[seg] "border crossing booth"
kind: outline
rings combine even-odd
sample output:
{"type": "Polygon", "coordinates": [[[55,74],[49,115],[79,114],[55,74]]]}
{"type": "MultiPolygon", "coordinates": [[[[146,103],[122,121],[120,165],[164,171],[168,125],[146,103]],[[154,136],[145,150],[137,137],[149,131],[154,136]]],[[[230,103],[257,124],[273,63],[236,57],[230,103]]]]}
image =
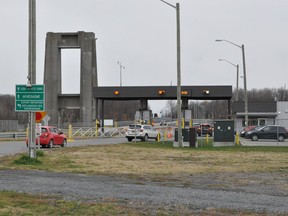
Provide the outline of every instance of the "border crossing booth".
{"type": "Polygon", "coordinates": [[[136,111],[136,117],[135,115],[137,121],[141,120],[143,122],[141,123],[150,124],[152,123],[152,116],[153,118],[152,111],[150,110],[144,110],[142,111],[136,111]]]}

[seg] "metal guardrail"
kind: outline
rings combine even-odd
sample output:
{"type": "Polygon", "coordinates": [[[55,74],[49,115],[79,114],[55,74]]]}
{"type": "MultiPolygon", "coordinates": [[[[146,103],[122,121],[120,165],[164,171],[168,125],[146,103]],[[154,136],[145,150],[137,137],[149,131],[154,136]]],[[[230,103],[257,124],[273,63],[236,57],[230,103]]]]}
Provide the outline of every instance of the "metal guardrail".
{"type": "Polygon", "coordinates": [[[24,132],[7,132],[3,133],[0,133],[0,139],[11,139],[24,138],[26,137],[26,133],[24,132]]]}
{"type": "MultiPolygon", "coordinates": [[[[78,127],[73,127],[72,130],[71,137],[69,138],[79,138],[100,137],[125,137],[128,129],[128,127],[117,127],[119,128],[113,127],[103,127],[97,128],[97,133],[95,127],[78,127]]],[[[26,132],[3,132],[1,133],[0,134],[0,139],[12,139],[25,138],[26,136],[26,132]]],[[[171,127],[165,127],[161,126],[159,127],[155,127],[156,130],[162,134],[162,136],[166,135],[174,133],[173,132],[173,128],[171,127]]],[[[66,135],[68,139],[69,134],[69,130],[65,129],[63,131],[66,135]]]]}
{"type": "MultiPolygon", "coordinates": [[[[70,138],[79,138],[98,137],[126,137],[126,133],[128,129],[128,127],[117,127],[119,128],[111,127],[97,128],[97,133],[95,127],[82,127],[80,128],[73,128],[72,131],[72,137],[70,138]]],[[[161,136],[169,137],[167,138],[172,138],[173,134],[173,127],[159,126],[161,127],[156,127],[155,129],[163,135],[161,136]]],[[[65,134],[67,135],[70,133],[68,132],[65,134]]]]}

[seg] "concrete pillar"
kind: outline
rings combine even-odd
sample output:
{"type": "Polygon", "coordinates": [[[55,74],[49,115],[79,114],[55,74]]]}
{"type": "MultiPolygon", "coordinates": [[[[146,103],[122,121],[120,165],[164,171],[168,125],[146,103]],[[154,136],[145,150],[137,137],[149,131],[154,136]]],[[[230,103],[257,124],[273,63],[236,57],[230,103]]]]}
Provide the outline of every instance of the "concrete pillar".
{"type": "MultiPolygon", "coordinates": [[[[46,93],[45,94],[45,102],[47,114],[51,117],[50,124],[56,125],[60,118],[58,110],[60,101],[69,100],[69,105],[73,107],[80,107],[80,122],[85,126],[92,126],[96,111],[96,103],[92,93],[93,87],[98,87],[97,76],[97,71],[95,34],[93,33],[82,32],[72,33],[55,33],[49,32],[46,36],[45,64],[44,81],[46,93]],[[79,104],[75,104],[75,100],[70,100],[69,95],[63,97],[61,90],[62,88],[61,65],[61,49],[72,49],[70,48],[81,49],[80,65],[80,87],[79,104]]],[[[75,95],[73,95],[74,99],[75,95]]]]}
{"type": "Polygon", "coordinates": [[[56,125],[58,122],[58,95],[62,94],[61,89],[61,84],[62,80],[61,75],[61,51],[58,47],[58,43],[60,36],[57,34],[51,33],[47,33],[46,38],[45,61],[44,77],[45,91],[45,105],[47,113],[51,118],[50,123],[56,125]]]}

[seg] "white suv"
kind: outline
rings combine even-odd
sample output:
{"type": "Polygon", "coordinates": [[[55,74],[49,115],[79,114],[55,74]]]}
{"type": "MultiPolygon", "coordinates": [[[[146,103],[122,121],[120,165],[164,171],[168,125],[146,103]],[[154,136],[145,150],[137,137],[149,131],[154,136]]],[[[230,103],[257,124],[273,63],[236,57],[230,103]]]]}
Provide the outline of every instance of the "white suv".
{"type": "Polygon", "coordinates": [[[127,138],[129,142],[136,138],[136,139],[140,139],[143,141],[148,141],[148,139],[155,139],[157,142],[159,137],[160,140],[160,133],[158,138],[158,132],[150,125],[132,124],[130,125],[129,126],[128,130],[126,133],[126,138],[127,138]]]}

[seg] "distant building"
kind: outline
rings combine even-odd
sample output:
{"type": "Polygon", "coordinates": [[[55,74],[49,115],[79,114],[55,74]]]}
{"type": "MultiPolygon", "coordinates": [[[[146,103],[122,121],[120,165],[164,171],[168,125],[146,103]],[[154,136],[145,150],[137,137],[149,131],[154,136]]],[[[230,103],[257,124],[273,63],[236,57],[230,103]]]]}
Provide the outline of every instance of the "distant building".
{"type": "MultiPolygon", "coordinates": [[[[285,127],[288,128],[288,101],[261,101],[259,102],[248,102],[248,125],[260,125],[271,124],[280,125],[285,127]]],[[[237,132],[241,131],[245,125],[245,116],[244,101],[236,101],[233,105],[233,114],[235,121],[235,128],[237,132]]]]}

